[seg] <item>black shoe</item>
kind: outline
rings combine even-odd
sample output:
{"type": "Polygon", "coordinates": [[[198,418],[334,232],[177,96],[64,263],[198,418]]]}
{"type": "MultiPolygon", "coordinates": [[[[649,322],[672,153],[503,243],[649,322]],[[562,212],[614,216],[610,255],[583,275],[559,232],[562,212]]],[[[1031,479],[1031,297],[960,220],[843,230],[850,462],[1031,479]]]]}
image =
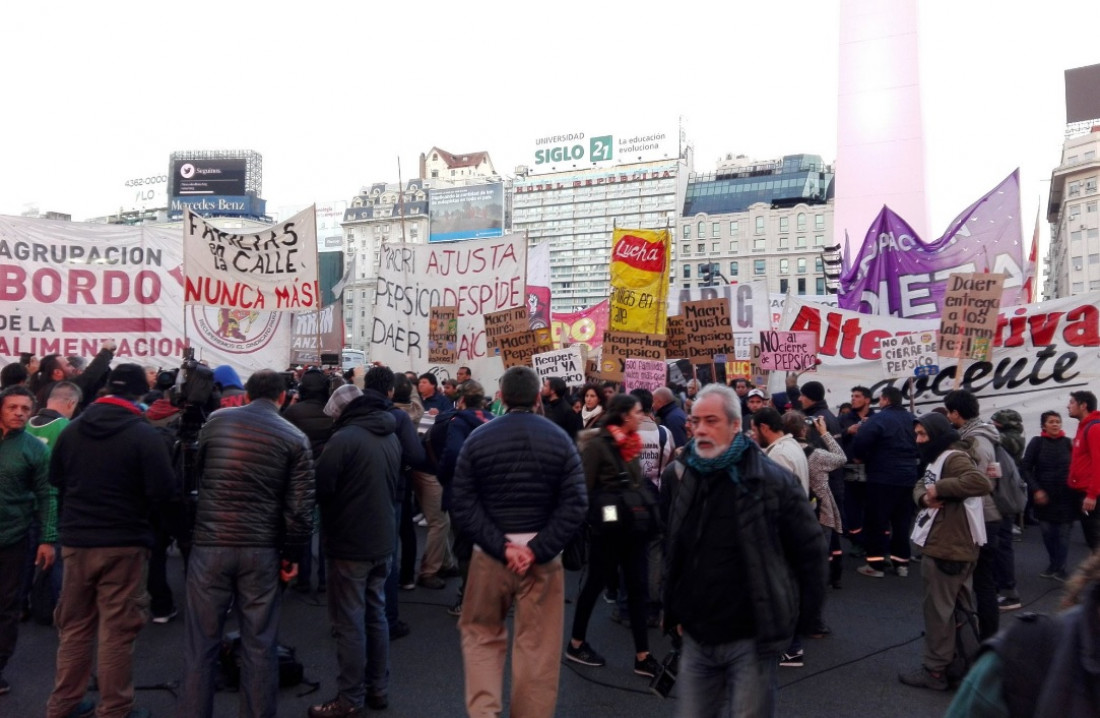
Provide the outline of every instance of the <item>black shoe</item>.
{"type": "Polygon", "coordinates": [[[84,700],[70,711],[66,718],[94,718],[96,711],[96,704],[90,700],[84,700]]]}
{"type": "Polygon", "coordinates": [[[455,578],[460,576],[461,572],[458,565],[441,568],[436,575],[441,578],[445,579],[450,578],[455,578]]]}
{"type": "Polygon", "coordinates": [[[1002,595],[997,597],[997,602],[999,611],[1006,612],[1020,609],[1022,606],[1019,596],[1002,595]]]}
{"type": "Polygon", "coordinates": [[[163,625],[168,623],[178,615],[178,609],[173,608],[173,609],[166,613],[158,615],[154,615],[151,623],[163,625]]]}
{"type": "Polygon", "coordinates": [[[831,635],[831,630],[826,624],[820,624],[808,633],[807,637],[814,639],[822,639],[831,635]]]}
{"type": "Polygon", "coordinates": [[[589,666],[600,667],[606,665],[606,661],[601,655],[594,651],[587,642],[582,642],[580,646],[574,648],[570,642],[567,646],[565,653],[567,659],[580,664],[589,666]]]}
{"type": "Polygon", "coordinates": [[[804,654],[801,650],[794,653],[784,653],[781,658],[779,665],[782,667],[804,667],[804,654]]]}
{"type": "Polygon", "coordinates": [[[373,710],[384,710],[388,708],[388,697],[384,695],[378,696],[374,696],[368,695],[366,698],[366,703],[367,707],[373,710]]]}
{"type": "Polygon", "coordinates": [[[909,673],[899,674],[899,681],[906,685],[940,691],[946,691],[949,687],[948,681],[944,673],[934,673],[923,666],[909,673]]]}
{"type": "Polygon", "coordinates": [[[358,706],[354,706],[347,702],[341,697],[337,696],[336,698],[322,704],[309,707],[308,714],[309,718],[346,718],[360,716],[362,715],[362,707],[358,706]]]}
{"type": "Polygon", "coordinates": [[[407,636],[410,634],[411,630],[410,626],[402,620],[397,620],[389,627],[389,637],[391,641],[399,639],[407,636]]]}
{"type": "Polygon", "coordinates": [[[634,666],[634,674],[652,678],[660,671],[660,665],[655,658],[651,654],[647,654],[646,657],[640,660],[635,659],[634,666]]]}
{"type": "Polygon", "coordinates": [[[439,590],[446,588],[446,581],[437,575],[421,575],[417,581],[417,585],[428,589],[439,590]]]}

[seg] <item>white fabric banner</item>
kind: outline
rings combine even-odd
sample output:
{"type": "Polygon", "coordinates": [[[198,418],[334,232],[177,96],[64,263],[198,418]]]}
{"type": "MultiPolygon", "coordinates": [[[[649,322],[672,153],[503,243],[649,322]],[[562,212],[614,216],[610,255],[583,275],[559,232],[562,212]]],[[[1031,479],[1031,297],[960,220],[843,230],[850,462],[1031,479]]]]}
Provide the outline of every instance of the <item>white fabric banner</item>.
{"type": "Polygon", "coordinates": [[[368,354],[372,361],[379,361],[397,371],[433,372],[441,376],[452,376],[460,365],[470,366],[473,376],[491,393],[503,370],[502,359],[487,352],[483,314],[520,306],[525,302],[526,241],[522,234],[512,234],[497,238],[424,244],[388,243],[382,246],[373,320],[368,354]],[[432,366],[428,359],[429,314],[431,306],[458,306],[458,362],[453,366],[432,366]]]}
{"type": "Polygon", "coordinates": [[[319,286],[315,208],[311,206],[277,225],[245,234],[233,234],[213,226],[189,209],[185,209],[183,227],[185,303],[248,310],[287,311],[292,310],[319,309],[322,301],[319,286]]]}
{"type": "Polygon", "coordinates": [[[182,249],[178,229],[91,224],[0,216],[0,362],[17,361],[20,352],[32,352],[40,357],[52,353],[93,357],[105,338],[117,341],[116,360],[169,368],[179,365],[187,339],[196,348],[196,358],[212,365],[229,364],[244,377],[261,368],[285,369],[289,358],[291,317],[276,312],[206,307],[183,307],[182,249]]]}
{"type": "MultiPolygon", "coordinates": [[[[966,361],[960,387],[954,381],[958,362],[940,358],[939,374],[914,378],[916,412],[922,414],[941,404],[945,395],[955,387],[973,391],[979,400],[982,418],[987,419],[999,409],[1014,409],[1023,416],[1026,435],[1038,435],[1040,413],[1052,409],[1064,414],[1069,392],[1098,386],[1100,375],[1100,291],[1068,298],[1001,309],[991,362],[966,361]]],[[[812,378],[825,384],[827,401],[832,408],[849,399],[851,386],[868,386],[876,395],[883,386],[894,385],[902,390],[909,408],[907,377],[884,377],[879,348],[880,338],[938,330],[939,319],[903,319],[889,316],[869,315],[838,309],[790,297],[782,324],[782,330],[817,332],[820,364],[812,378]]],[[[770,383],[774,390],[782,391],[783,377],[775,372],[770,383]]]]}

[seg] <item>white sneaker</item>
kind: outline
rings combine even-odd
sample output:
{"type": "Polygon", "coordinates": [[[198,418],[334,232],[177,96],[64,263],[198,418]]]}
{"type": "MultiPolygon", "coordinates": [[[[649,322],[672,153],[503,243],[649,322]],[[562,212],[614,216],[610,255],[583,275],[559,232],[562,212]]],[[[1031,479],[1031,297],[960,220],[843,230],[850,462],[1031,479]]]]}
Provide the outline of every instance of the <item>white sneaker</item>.
{"type": "Polygon", "coordinates": [[[875,569],[869,565],[865,564],[857,568],[857,573],[868,577],[879,578],[884,578],[886,573],[875,569]]]}
{"type": "Polygon", "coordinates": [[[900,565],[895,568],[897,577],[908,577],[909,573],[908,566],[900,565]]]}

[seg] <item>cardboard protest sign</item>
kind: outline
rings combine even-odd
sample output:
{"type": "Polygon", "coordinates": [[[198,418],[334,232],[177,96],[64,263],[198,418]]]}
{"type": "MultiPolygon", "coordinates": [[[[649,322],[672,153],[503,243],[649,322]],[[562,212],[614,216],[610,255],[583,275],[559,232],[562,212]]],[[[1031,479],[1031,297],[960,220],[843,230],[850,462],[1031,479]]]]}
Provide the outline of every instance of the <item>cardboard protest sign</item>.
{"type": "Polygon", "coordinates": [[[627,358],[624,363],[623,378],[623,391],[627,392],[639,388],[646,389],[652,392],[666,385],[667,365],[663,360],[655,360],[632,358],[627,358]]]}
{"type": "Polygon", "coordinates": [[[556,376],[562,378],[569,387],[579,387],[585,383],[585,362],[580,347],[575,346],[562,349],[538,353],[532,355],[532,365],[541,380],[556,376]]]}
{"type": "Polygon", "coordinates": [[[429,331],[429,361],[434,364],[453,364],[457,362],[457,324],[458,310],[457,306],[436,307],[432,306],[430,310],[429,331]]]}
{"type": "Polygon", "coordinates": [[[936,331],[926,331],[917,333],[897,336],[882,337],[879,347],[884,375],[890,377],[911,376],[917,368],[924,366],[934,366],[938,364],[938,345],[936,331]]]}
{"type": "Polygon", "coordinates": [[[666,355],[665,346],[666,336],[609,330],[605,332],[601,352],[600,371],[605,380],[618,382],[622,380],[625,360],[629,357],[656,360],[664,360],[666,355]]]}
{"type": "Polygon", "coordinates": [[[993,340],[996,333],[1001,298],[1006,275],[981,273],[952,273],[948,279],[941,317],[938,351],[939,356],[987,361],[991,360],[993,340]]]}
{"type": "Polygon", "coordinates": [[[685,354],[692,364],[711,364],[715,354],[724,354],[731,357],[736,356],[728,300],[723,298],[681,303],[681,315],[684,321],[685,332],[688,338],[685,354]]]}
{"type": "Polygon", "coordinates": [[[527,305],[515,307],[495,312],[491,312],[484,315],[486,350],[491,356],[500,356],[498,337],[523,331],[530,327],[527,305]]]}
{"type": "Polygon", "coordinates": [[[667,318],[667,329],[668,331],[666,343],[667,351],[667,356],[674,357],[684,357],[686,353],[687,338],[683,316],[675,315],[667,318]]]}
{"type": "Polygon", "coordinates": [[[816,371],[817,359],[817,336],[814,332],[764,331],[759,334],[761,351],[759,363],[762,369],[769,371],[793,371],[797,372],[816,371]]]}
{"type": "Polygon", "coordinates": [[[534,331],[529,330],[503,335],[498,338],[503,365],[506,369],[515,366],[531,366],[531,358],[539,349],[539,343],[534,331]]]}

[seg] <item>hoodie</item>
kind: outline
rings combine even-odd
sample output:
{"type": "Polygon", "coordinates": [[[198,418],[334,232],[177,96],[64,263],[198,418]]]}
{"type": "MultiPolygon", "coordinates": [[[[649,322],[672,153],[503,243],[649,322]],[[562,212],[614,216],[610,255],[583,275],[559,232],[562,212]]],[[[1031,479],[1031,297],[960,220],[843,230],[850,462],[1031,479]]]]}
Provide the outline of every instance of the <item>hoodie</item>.
{"type": "MultiPolygon", "coordinates": [[[[995,426],[984,421],[979,417],[973,417],[957,429],[962,439],[971,439],[973,444],[972,453],[979,471],[985,475],[989,464],[996,461],[995,446],[1000,440],[1000,436],[995,426]]],[[[983,510],[985,521],[989,523],[1000,521],[1002,517],[991,495],[983,496],[983,510]]]]}
{"type": "Polygon", "coordinates": [[[221,387],[221,400],[220,407],[240,406],[248,402],[245,390],[237,372],[230,365],[220,365],[213,370],[213,378],[215,383],[221,387]]]}
{"type": "Polygon", "coordinates": [[[133,403],[114,396],[106,396],[92,404],[60,434],[53,449],[50,467],[50,481],[59,491],[59,530],[62,546],[91,547],[153,546],[153,537],[149,517],[153,504],[172,498],[174,488],[174,475],[167,446],[158,431],[148,423],[133,403]]]}
{"type": "Polygon", "coordinates": [[[373,396],[361,396],[347,405],[334,423],[333,432],[316,464],[316,496],[321,512],[326,555],[333,559],[370,562],[384,560],[393,553],[396,525],[393,507],[398,491],[402,461],[401,443],[395,433],[397,421],[373,396]]]}

